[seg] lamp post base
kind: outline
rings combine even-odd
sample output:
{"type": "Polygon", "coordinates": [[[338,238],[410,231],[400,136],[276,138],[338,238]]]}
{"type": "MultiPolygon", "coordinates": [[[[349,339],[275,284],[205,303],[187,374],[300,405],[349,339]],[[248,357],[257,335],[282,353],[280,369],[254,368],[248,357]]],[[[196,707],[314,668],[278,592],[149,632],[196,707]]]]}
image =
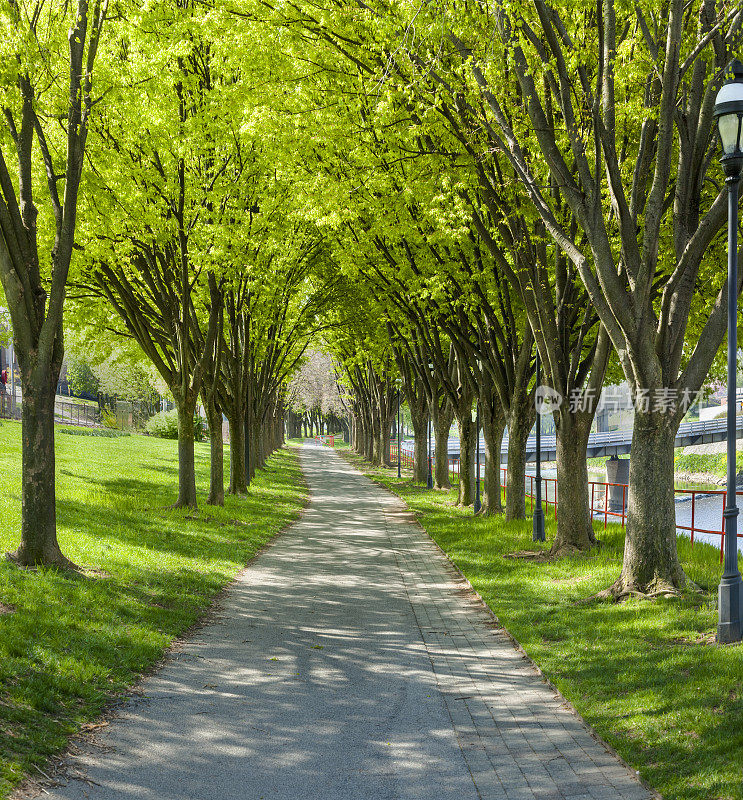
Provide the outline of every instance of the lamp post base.
{"type": "Polygon", "coordinates": [[[542,542],[546,541],[545,528],[545,523],[543,510],[539,509],[534,511],[533,518],[533,542],[542,542]]]}
{"type": "Polygon", "coordinates": [[[729,577],[722,577],[718,590],[719,610],[719,619],[717,631],[717,641],[721,644],[740,642],[743,635],[743,584],[740,575],[729,577]]]}

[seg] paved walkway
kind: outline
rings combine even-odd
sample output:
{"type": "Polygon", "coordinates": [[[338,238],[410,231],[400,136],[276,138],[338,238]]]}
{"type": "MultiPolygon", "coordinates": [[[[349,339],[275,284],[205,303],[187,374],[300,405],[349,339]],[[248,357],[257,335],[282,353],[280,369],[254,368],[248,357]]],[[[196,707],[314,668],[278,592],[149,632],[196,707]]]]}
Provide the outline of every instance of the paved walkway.
{"type": "Polygon", "coordinates": [[[159,673],[145,682],[143,696],[132,699],[96,742],[73,759],[68,785],[49,790],[53,800],[213,800],[535,800],[645,800],[651,795],[581,724],[491,620],[397,499],[371,483],[329,450],[309,447],[301,451],[313,502],[302,518],[251,565],[229,591],[219,618],[182,647],[159,673]]]}

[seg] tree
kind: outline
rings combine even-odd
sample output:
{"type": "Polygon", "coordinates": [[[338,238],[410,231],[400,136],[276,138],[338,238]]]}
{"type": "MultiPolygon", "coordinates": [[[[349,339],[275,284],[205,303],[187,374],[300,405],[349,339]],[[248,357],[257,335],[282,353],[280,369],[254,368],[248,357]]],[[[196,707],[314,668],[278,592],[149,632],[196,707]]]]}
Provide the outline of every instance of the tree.
{"type": "Polygon", "coordinates": [[[24,399],[22,410],[23,437],[21,543],[10,559],[21,565],[75,566],[61,553],[56,535],[54,432],[54,398],[63,356],[63,313],[67,282],[75,239],[77,206],[88,132],[95,101],[93,94],[93,71],[108,10],[107,0],[39,4],[16,0],[5,0],[0,53],[4,67],[0,86],[5,125],[0,143],[0,278],[10,313],[24,399]],[[32,150],[36,142],[45,174],[38,171],[32,150]],[[8,154],[12,152],[17,171],[15,184],[9,166],[8,154]],[[50,255],[51,272],[44,267],[43,251],[50,255]],[[69,31],[67,48],[63,43],[64,32],[69,31]],[[37,204],[43,196],[46,204],[40,209],[37,204]]]}
{"type": "Polygon", "coordinates": [[[149,35],[132,26],[125,33],[120,77],[129,86],[97,127],[93,160],[96,165],[98,229],[87,236],[86,249],[90,283],[105,296],[166,383],[174,399],[179,419],[179,488],[175,507],[197,507],[194,459],[194,414],[207,365],[211,363],[222,310],[222,266],[215,256],[223,245],[222,217],[235,212],[229,207],[239,189],[240,169],[235,170],[235,151],[239,146],[235,120],[226,120],[215,105],[215,95],[223,96],[232,82],[229,64],[213,43],[219,38],[202,11],[189,5],[171,10],[161,6],[149,9],[141,25],[149,35]],[[160,114],[149,116],[147,137],[130,127],[131,118],[143,118],[156,103],[160,114]]]}
{"type": "Polygon", "coordinates": [[[656,8],[642,2],[630,11],[604,0],[593,14],[571,14],[544,1],[518,11],[499,7],[494,30],[482,15],[446,35],[479,92],[478,117],[486,124],[495,145],[507,158],[547,230],[578,271],[589,298],[618,353],[623,371],[638,402],[633,435],[627,532],[622,573],[612,589],[613,595],[680,589],[687,582],[677,556],[673,480],[673,450],[676,431],[685,411],[684,397],[694,396],[703,382],[725,333],[726,290],[709,252],[725,220],[726,192],[712,179],[716,143],[711,112],[721,73],[741,35],[742,8],[718,10],[707,1],[688,5],[672,0],[657,17],[656,8]],[[481,35],[485,26],[503,45],[499,55],[483,57],[472,30],[481,35]],[[700,286],[710,283],[718,289],[715,300],[702,308],[694,303],[700,286]],[[565,228],[556,209],[560,202],[570,207],[577,228],[565,228]],[[687,341],[691,318],[697,314],[704,318],[693,341],[687,341]]]}
{"type": "Polygon", "coordinates": [[[296,415],[294,436],[301,436],[301,421],[309,419],[311,436],[313,423],[318,425],[318,433],[326,432],[322,428],[323,422],[327,427],[327,433],[338,430],[341,425],[341,417],[345,412],[336,376],[336,367],[330,354],[322,350],[308,348],[301,365],[289,382],[287,390],[287,406],[296,415]]]}
{"type": "Polygon", "coordinates": [[[84,359],[77,355],[68,358],[67,367],[67,382],[71,391],[78,395],[88,395],[94,397],[98,396],[99,386],[99,382],[90,364],[84,359]]]}

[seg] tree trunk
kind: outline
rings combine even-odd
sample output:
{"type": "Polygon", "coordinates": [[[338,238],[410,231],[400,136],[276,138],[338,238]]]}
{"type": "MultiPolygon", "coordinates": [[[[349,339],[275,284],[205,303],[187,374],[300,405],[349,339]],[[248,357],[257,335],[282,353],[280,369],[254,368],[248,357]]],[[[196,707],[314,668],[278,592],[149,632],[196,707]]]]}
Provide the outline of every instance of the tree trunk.
{"type": "Polygon", "coordinates": [[[229,495],[247,494],[247,485],[244,454],[245,443],[244,436],[244,414],[240,413],[236,420],[231,415],[228,419],[230,434],[230,472],[229,495]]]}
{"type": "Polygon", "coordinates": [[[179,470],[179,493],[174,507],[179,508],[184,507],[197,508],[197,502],[195,476],[194,449],[194,423],[195,395],[192,399],[180,399],[176,397],[176,401],[178,417],[178,448],[179,470]]]}
{"type": "Polygon", "coordinates": [[[206,406],[210,436],[210,489],[207,504],[212,505],[224,506],[224,446],[222,428],[222,413],[213,402],[206,406]]]}
{"type": "Polygon", "coordinates": [[[391,450],[390,446],[391,440],[392,419],[394,416],[394,409],[392,412],[388,411],[385,416],[381,418],[381,439],[380,444],[382,459],[382,464],[389,467],[392,463],[390,456],[391,450]]]}
{"type": "Polygon", "coordinates": [[[475,424],[472,420],[471,413],[458,415],[459,438],[460,444],[459,479],[458,506],[469,506],[474,503],[475,483],[475,453],[476,447],[475,424]]]}
{"type": "Polygon", "coordinates": [[[425,432],[420,436],[416,436],[414,445],[415,449],[414,456],[414,481],[418,483],[426,483],[428,472],[428,441],[425,432]]]}
{"type": "Polygon", "coordinates": [[[263,468],[265,461],[264,439],[262,431],[262,424],[253,417],[251,428],[251,470],[250,477],[254,477],[257,470],[263,468]]]}
{"type": "Polygon", "coordinates": [[[674,483],[674,441],[678,425],[671,415],[648,412],[636,411],[634,423],[630,462],[629,497],[623,566],[621,575],[610,591],[616,596],[633,591],[645,593],[683,588],[687,581],[677,554],[674,483]]]}
{"type": "Polygon", "coordinates": [[[451,488],[449,473],[448,440],[454,413],[447,401],[445,410],[440,410],[434,419],[435,437],[435,487],[438,489],[447,489],[451,488]]]}
{"type": "Polygon", "coordinates": [[[36,386],[27,376],[26,370],[22,370],[23,403],[22,408],[22,488],[21,542],[17,550],[7,556],[14,562],[22,566],[44,565],[66,569],[74,569],[75,565],[63,555],[59,546],[56,533],[55,454],[54,409],[57,375],[51,367],[51,375],[42,387],[36,386]]]}
{"type": "Polygon", "coordinates": [[[425,397],[421,397],[417,402],[411,403],[409,396],[408,398],[414,435],[414,481],[418,483],[426,483],[428,471],[427,458],[427,435],[428,413],[427,405],[425,401],[425,397]]]}
{"type": "Polygon", "coordinates": [[[558,423],[556,442],[557,460],[557,495],[559,502],[557,526],[557,535],[551,549],[553,555],[589,549],[597,543],[591,521],[586,454],[592,415],[578,418],[567,409],[561,408],[558,423]]]}
{"type": "Polygon", "coordinates": [[[525,479],[526,475],[526,444],[534,419],[535,413],[531,401],[531,394],[525,397],[513,398],[509,412],[509,431],[506,500],[506,520],[525,519],[526,515],[525,503],[526,499],[525,479]]]}
{"type": "Polygon", "coordinates": [[[487,515],[503,513],[501,483],[501,451],[503,435],[505,427],[505,419],[497,396],[493,395],[490,400],[484,399],[481,403],[481,419],[483,431],[485,455],[484,488],[482,503],[482,514],[487,515]]]}
{"type": "Polygon", "coordinates": [[[371,464],[381,467],[384,463],[384,455],[381,449],[382,443],[382,424],[381,414],[379,408],[372,409],[372,447],[371,464]]]}
{"type": "Polygon", "coordinates": [[[365,409],[364,416],[364,458],[373,464],[373,427],[370,414],[368,409],[365,409]]]}

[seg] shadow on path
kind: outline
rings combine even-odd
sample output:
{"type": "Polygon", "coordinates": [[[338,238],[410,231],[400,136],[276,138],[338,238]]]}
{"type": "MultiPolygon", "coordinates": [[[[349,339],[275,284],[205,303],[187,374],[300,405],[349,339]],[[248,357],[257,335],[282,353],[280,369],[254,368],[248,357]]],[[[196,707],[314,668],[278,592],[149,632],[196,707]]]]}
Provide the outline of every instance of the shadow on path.
{"type": "Polygon", "coordinates": [[[642,800],[650,796],[620,763],[594,740],[482,610],[463,598],[443,556],[401,509],[401,502],[367,480],[327,449],[304,447],[301,455],[313,499],[304,516],[243,572],[226,596],[218,619],[178,650],[158,674],[144,682],[142,695],[131,700],[98,740],[72,759],[69,783],[50,792],[56,800],[212,799],[241,800],[312,798],[354,800],[471,800],[497,798],[557,800],[642,800]]]}

